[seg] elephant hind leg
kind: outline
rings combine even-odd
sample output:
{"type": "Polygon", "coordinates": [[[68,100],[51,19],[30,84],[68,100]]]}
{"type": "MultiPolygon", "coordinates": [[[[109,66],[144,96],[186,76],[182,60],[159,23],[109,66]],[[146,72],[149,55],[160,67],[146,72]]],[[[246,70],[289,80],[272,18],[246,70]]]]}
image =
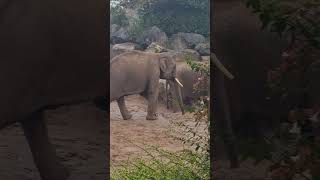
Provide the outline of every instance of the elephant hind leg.
{"type": "Polygon", "coordinates": [[[123,96],[118,99],[117,100],[118,105],[121,113],[124,120],[128,120],[132,118],[132,115],[131,115],[126,107],[125,102],[124,96],[123,96]]]}
{"type": "Polygon", "coordinates": [[[43,117],[43,111],[39,111],[32,114],[29,118],[22,122],[22,126],[27,140],[33,156],[34,161],[40,173],[42,180],[65,180],[70,176],[69,172],[59,161],[53,146],[49,141],[47,129],[45,121],[43,117]]]}

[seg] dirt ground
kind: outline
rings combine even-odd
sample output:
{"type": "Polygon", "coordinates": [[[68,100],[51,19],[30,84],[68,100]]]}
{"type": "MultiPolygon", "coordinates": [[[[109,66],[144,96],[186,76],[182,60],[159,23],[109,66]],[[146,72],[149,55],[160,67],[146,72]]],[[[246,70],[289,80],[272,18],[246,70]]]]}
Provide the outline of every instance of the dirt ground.
{"type": "Polygon", "coordinates": [[[111,122],[110,126],[111,130],[111,162],[112,166],[116,166],[120,163],[131,159],[135,157],[139,157],[145,155],[144,151],[139,147],[144,145],[159,146],[168,150],[176,151],[180,150],[184,147],[182,143],[174,139],[171,135],[170,128],[170,124],[169,120],[174,116],[177,117],[181,117],[181,112],[175,113],[167,111],[165,107],[160,104],[158,108],[158,120],[146,120],[146,116],[147,102],[143,97],[139,96],[130,96],[126,98],[126,103],[128,110],[132,113],[133,117],[131,120],[123,120],[120,111],[115,101],[110,104],[110,114],[111,122]]]}
{"type": "MultiPolygon", "coordinates": [[[[71,180],[106,180],[106,142],[107,138],[106,131],[106,113],[98,109],[91,103],[71,106],[66,106],[46,112],[46,118],[49,124],[48,128],[50,137],[57,150],[59,156],[67,167],[71,170],[72,175],[71,180]]],[[[116,167],[122,162],[138,157],[145,156],[145,152],[138,147],[144,144],[156,146],[170,150],[177,151],[187,147],[172,137],[171,125],[170,121],[175,120],[190,120],[190,115],[182,116],[180,112],[174,113],[167,111],[163,104],[158,107],[159,119],[154,121],[149,121],[145,119],[147,106],[145,100],[139,96],[131,96],[126,98],[128,109],[133,113],[133,120],[122,120],[118,106],[114,102],[110,104],[111,146],[111,166],[116,167]]],[[[0,180],[40,180],[39,174],[33,163],[31,154],[19,124],[16,124],[0,131],[0,180]]],[[[229,170],[227,161],[223,160],[216,163],[216,180],[261,180],[265,177],[266,163],[255,166],[249,161],[243,163],[241,168],[237,170],[229,170]]]]}
{"type": "MultiPolygon", "coordinates": [[[[174,113],[166,110],[165,106],[160,104],[158,108],[159,119],[155,121],[151,121],[145,120],[147,107],[146,102],[142,97],[136,96],[131,96],[126,98],[126,103],[129,110],[133,115],[133,120],[123,120],[118,107],[116,103],[111,103],[110,107],[111,127],[111,166],[116,168],[119,163],[138,157],[147,156],[145,152],[138,147],[144,144],[156,146],[174,151],[178,151],[184,148],[189,148],[173,138],[174,133],[170,129],[174,127],[170,123],[170,121],[188,121],[192,120],[192,116],[189,114],[182,116],[180,112],[174,113]]],[[[224,158],[220,158],[215,165],[215,180],[265,180],[267,176],[267,172],[266,172],[269,162],[264,161],[257,165],[254,165],[253,161],[249,160],[242,163],[240,168],[235,170],[230,169],[228,161],[224,158]]]]}
{"type": "MultiPolygon", "coordinates": [[[[105,112],[99,110],[92,104],[80,104],[82,105],[66,106],[54,110],[46,111],[46,118],[48,122],[48,127],[49,135],[52,140],[52,143],[56,146],[57,152],[63,162],[71,171],[71,180],[102,180],[106,179],[106,142],[107,138],[106,131],[106,116],[105,112]]],[[[19,124],[16,124],[0,131],[0,180],[40,180],[39,174],[33,162],[30,150],[23,134],[23,132],[19,124]]]]}

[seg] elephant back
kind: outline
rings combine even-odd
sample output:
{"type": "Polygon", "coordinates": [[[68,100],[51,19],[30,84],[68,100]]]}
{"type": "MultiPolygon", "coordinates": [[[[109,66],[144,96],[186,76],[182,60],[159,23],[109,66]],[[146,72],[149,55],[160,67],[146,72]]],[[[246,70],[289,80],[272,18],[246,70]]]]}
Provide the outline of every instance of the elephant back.
{"type": "Polygon", "coordinates": [[[0,57],[0,81],[2,84],[0,92],[1,103],[0,114],[0,128],[4,126],[23,119],[31,113],[47,106],[78,102],[92,99],[97,96],[105,96],[107,79],[106,74],[107,61],[105,57],[107,52],[105,26],[105,2],[101,0],[90,3],[86,0],[46,0],[42,1],[38,0],[22,1],[13,0],[8,2],[1,11],[0,20],[0,46],[1,50],[0,57]]]}

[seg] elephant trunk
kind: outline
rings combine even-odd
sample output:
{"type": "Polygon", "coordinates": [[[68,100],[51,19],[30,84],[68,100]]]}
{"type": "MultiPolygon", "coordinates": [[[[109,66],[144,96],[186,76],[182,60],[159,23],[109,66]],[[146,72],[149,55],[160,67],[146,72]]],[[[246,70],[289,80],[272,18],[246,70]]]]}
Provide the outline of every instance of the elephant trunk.
{"type": "MultiPolygon", "coordinates": [[[[183,115],[184,115],[185,111],[184,113],[183,101],[181,91],[181,87],[179,87],[183,85],[176,79],[174,80],[169,80],[169,84],[171,88],[174,88],[175,96],[176,98],[177,96],[178,100],[179,106],[183,115]]],[[[167,99],[168,101],[168,98],[167,99]]]]}
{"type": "Polygon", "coordinates": [[[168,81],[166,81],[165,87],[166,101],[167,109],[169,109],[169,99],[168,86],[168,84],[169,86],[168,81]]]}
{"type": "Polygon", "coordinates": [[[222,73],[230,79],[232,79],[230,80],[234,79],[234,77],[224,66],[216,56],[214,53],[211,53],[211,59],[212,61],[222,73]]]}

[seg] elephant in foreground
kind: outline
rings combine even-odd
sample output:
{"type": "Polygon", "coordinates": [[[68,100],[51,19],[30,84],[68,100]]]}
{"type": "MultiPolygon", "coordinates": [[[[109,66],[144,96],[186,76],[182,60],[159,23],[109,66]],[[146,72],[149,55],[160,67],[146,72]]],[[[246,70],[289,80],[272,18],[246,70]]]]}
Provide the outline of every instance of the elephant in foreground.
{"type": "Polygon", "coordinates": [[[235,79],[231,81],[225,79],[221,72],[214,69],[212,76],[213,84],[211,97],[214,98],[213,107],[213,116],[215,128],[211,133],[215,134],[219,133],[218,135],[210,139],[215,149],[210,155],[213,159],[222,158],[227,155],[231,161],[231,167],[238,167],[239,163],[237,155],[236,140],[241,134],[250,132],[251,136],[255,137],[260,133],[268,129],[267,125],[262,123],[270,123],[269,115],[275,114],[278,106],[273,104],[266,98],[265,89],[265,85],[268,69],[279,62],[281,58],[281,53],[286,46],[286,42],[270,32],[261,30],[262,23],[259,19],[251,10],[247,8],[244,2],[240,0],[225,1],[221,0],[217,0],[209,6],[211,6],[211,21],[215,23],[211,24],[211,46],[216,55],[222,62],[234,75],[235,79]],[[219,145],[218,136],[222,137],[223,142],[226,146],[226,151],[219,145]]]}
{"type": "Polygon", "coordinates": [[[132,116],[126,108],[124,97],[129,95],[140,94],[148,100],[148,107],[146,119],[149,120],[153,120],[157,119],[157,115],[156,115],[159,91],[159,80],[164,79],[170,82],[175,89],[176,94],[179,99],[179,104],[182,112],[184,112],[180,88],[181,84],[176,77],[176,64],[170,53],[154,53],[138,51],[127,52],[119,55],[113,58],[110,65],[110,102],[116,100],[120,109],[123,119],[130,119],[132,116]]]}
{"type": "Polygon", "coordinates": [[[10,0],[1,2],[0,25],[0,60],[0,80],[1,84],[0,97],[0,130],[16,122],[20,122],[29,145],[36,165],[43,180],[66,180],[71,173],[62,164],[56,154],[54,146],[49,142],[47,127],[44,117],[44,110],[67,104],[74,104],[86,101],[90,101],[100,96],[105,96],[107,91],[106,84],[108,78],[106,74],[107,61],[105,57],[107,52],[107,45],[105,41],[107,37],[105,23],[106,1],[97,0],[90,3],[86,0],[45,0],[41,1],[37,0],[23,1],[10,0]]]}

